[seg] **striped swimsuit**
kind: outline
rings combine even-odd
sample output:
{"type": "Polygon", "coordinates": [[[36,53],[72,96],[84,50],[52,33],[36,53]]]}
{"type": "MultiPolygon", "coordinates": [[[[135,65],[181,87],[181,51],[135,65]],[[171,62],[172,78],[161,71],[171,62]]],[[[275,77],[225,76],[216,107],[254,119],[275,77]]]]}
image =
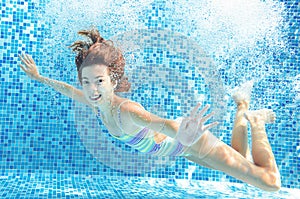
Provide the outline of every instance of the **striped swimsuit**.
{"type": "MultiPolygon", "coordinates": [[[[133,134],[135,135],[129,134],[125,134],[125,132],[122,136],[118,137],[111,134],[110,135],[115,138],[121,141],[135,149],[143,153],[149,154],[157,156],[185,156],[186,147],[173,138],[167,137],[160,143],[156,143],[154,139],[155,132],[151,129],[145,127],[137,133],[133,134]]],[[[121,114],[120,108],[122,104],[126,102],[126,100],[119,105],[117,112],[119,125],[121,128],[122,123],[120,114],[121,114]]],[[[101,120],[99,116],[98,117],[97,115],[98,120],[101,120]]],[[[99,115],[99,111],[98,114],[99,115]]]]}

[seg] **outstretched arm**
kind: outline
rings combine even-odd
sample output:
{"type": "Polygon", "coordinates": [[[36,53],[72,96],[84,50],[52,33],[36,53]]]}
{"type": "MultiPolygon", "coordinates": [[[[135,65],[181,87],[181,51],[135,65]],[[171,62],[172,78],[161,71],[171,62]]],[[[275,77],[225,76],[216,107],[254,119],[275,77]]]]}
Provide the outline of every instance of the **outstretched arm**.
{"type": "Polygon", "coordinates": [[[132,102],[127,102],[126,106],[121,106],[122,114],[122,120],[131,119],[129,123],[133,123],[139,126],[145,126],[156,131],[164,134],[168,136],[176,139],[184,145],[190,146],[197,142],[200,138],[203,133],[218,124],[218,122],[214,122],[206,125],[204,125],[209,118],[214,114],[212,113],[204,116],[209,107],[207,106],[201,110],[199,114],[197,112],[201,104],[198,104],[192,111],[191,116],[184,118],[181,124],[180,124],[175,121],[161,118],[147,111],[140,105],[136,103],[132,102]]]}
{"type": "Polygon", "coordinates": [[[44,77],[39,74],[38,69],[34,61],[31,57],[31,56],[27,54],[24,54],[19,56],[24,65],[21,64],[19,65],[21,68],[30,78],[40,82],[51,87],[62,94],[75,100],[82,103],[90,105],[88,104],[90,103],[86,100],[82,91],[64,82],[59,81],[44,77]]]}

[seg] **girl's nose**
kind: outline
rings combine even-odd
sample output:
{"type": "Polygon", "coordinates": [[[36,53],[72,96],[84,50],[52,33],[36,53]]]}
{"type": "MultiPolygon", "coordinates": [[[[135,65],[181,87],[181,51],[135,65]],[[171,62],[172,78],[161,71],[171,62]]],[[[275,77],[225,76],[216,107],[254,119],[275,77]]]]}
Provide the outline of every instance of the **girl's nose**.
{"type": "Polygon", "coordinates": [[[95,84],[91,84],[89,89],[90,89],[91,94],[98,94],[98,89],[96,85],[95,84]]]}
{"type": "Polygon", "coordinates": [[[95,84],[91,84],[90,89],[93,91],[97,91],[97,86],[95,84]]]}

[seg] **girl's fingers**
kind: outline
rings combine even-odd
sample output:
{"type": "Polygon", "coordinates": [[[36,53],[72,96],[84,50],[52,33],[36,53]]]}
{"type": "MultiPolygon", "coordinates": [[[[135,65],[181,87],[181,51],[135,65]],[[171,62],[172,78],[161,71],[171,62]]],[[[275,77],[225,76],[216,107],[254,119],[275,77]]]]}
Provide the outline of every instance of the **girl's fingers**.
{"type": "Polygon", "coordinates": [[[23,53],[21,54],[23,55],[19,55],[20,60],[26,65],[24,67],[22,64],[22,68],[23,70],[27,68],[27,69],[32,67],[33,64],[35,64],[33,59],[32,59],[30,55],[23,53]]]}
{"type": "Polygon", "coordinates": [[[26,70],[24,66],[20,64],[18,65],[20,66],[22,70],[26,72],[26,70]]]}
{"type": "Polygon", "coordinates": [[[190,117],[195,118],[197,114],[197,112],[199,108],[201,105],[201,103],[199,103],[195,106],[197,107],[193,107],[195,108],[191,111],[191,113],[190,117]]]}
{"type": "Polygon", "coordinates": [[[204,124],[204,123],[214,115],[214,112],[211,112],[211,113],[200,119],[200,117],[198,121],[200,120],[200,123],[204,124]]]}
{"type": "Polygon", "coordinates": [[[24,58],[25,56],[27,61],[29,63],[31,63],[31,62],[30,58],[28,54],[24,54],[24,58]]]}
{"type": "Polygon", "coordinates": [[[24,64],[25,62],[24,58],[20,55],[19,56],[20,59],[24,64]]]}
{"type": "Polygon", "coordinates": [[[214,122],[210,124],[209,124],[205,126],[204,125],[203,131],[205,131],[213,127],[218,125],[220,123],[218,122],[214,122]]]}
{"type": "Polygon", "coordinates": [[[25,54],[23,54],[19,56],[22,62],[27,66],[29,63],[28,59],[25,54]]]}
{"type": "Polygon", "coordinates": [[[200,120],[200,119],[205,113],[205,111],[206,113],[210,106],[208,103],[200,112],[197,116],[197,119],[200,120]]]}
{"type": "Polygon", "coordinates": [[[23,52],[21,56],[23,59],[23,60],[27,60],[26,54],[23,52]]]}
{"type": "Polygon", "coordinates": [[[34,61],[30,55],[28,54],[26,54],[27,58],[29,61],[29,62],[33,64],[34,62],[34,61]]]}

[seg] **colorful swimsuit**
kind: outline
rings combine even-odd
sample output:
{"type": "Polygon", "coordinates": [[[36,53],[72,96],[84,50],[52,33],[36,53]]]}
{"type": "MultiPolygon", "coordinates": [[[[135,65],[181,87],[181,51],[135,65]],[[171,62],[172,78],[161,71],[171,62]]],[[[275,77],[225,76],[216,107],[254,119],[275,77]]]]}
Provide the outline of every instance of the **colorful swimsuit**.
{"type": "MultiPolygon", "coordinates": [[[[118,137],[111,134],[110,135],[115,138],[121,141],[139,151],[143,153],[159,156],[185,156],[186,147],[173,138],[167,137],[160,143],[156,143],[154,139],[155,132],[151,129],[145,127],[137,133],[133,135],[129,134],[123,134],[122,136],[118,137]]],[[[119,105],[117,112],[119,125],[121,128],[122,123],[120,115],[121,113],[120,108],[123,103],[127,102],[126,100],[119,105]]],[[[99,113],[97,117],[100,121],[99,113]]]]}

